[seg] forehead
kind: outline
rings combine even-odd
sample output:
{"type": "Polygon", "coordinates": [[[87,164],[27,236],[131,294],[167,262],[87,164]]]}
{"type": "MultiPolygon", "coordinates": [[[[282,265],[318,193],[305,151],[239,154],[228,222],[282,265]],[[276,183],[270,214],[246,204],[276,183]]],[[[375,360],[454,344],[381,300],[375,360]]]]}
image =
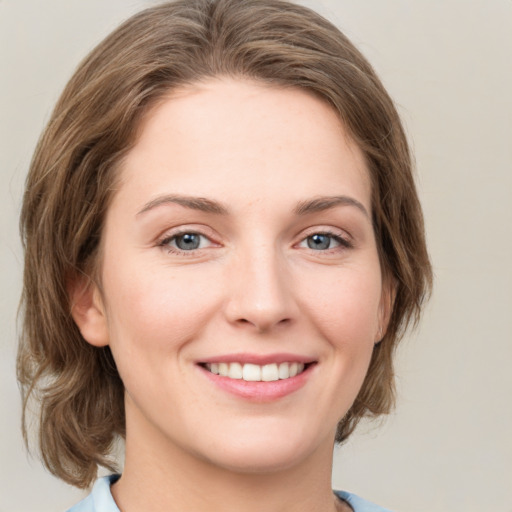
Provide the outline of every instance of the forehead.
{"type": "Polygon", "coordinates": [[[138,140],[123,162],[121,173],[122,188],[129,187],[141,194],[150,195],[167,186],[167,192],[201,195],[235,195],[248,201],[280,191],[281,198],[300,199],[301,195],[328,195],[333,193],[333,187],[346,188],[339,193],[353,192],[370,211],[370,184],[363,154],[359,148],[351,139],[333,108],[324,101],[303,89],[278,87],[247,80],[220,78],[187,86],[171,93],[151,109],[140,127],[138,140]]]}

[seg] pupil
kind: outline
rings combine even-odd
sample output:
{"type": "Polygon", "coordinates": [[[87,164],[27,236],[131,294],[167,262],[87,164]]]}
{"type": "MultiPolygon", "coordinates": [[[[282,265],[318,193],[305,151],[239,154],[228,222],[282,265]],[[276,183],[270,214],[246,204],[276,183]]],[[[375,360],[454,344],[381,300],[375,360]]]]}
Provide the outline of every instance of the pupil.
{"type": "Polygon", "coordinates": [[[315,234],[308,238],[308,248],[319,250],[324,249],[328,249],[330,245],[330,237],[327,235],[320,234],[315,234]]]}
{"type": "Polygon", "coordinates": [[[200,244],[200,237],[196,234],[189,233],[178,236],[176,239],[176,244],[179,249],[184,250],[190,250],[197,249],[200,244]]]}

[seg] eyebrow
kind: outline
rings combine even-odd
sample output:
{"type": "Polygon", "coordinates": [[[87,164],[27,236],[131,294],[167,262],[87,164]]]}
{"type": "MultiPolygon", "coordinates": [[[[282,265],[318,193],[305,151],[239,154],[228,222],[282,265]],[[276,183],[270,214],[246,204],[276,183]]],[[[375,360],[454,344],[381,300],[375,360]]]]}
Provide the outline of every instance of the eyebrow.
{"type": "Polygon", "coordinates": [[[370,216],[367,210],[361,202],[349,196],[342,195],[340,196],[326,196],[300,202],[297,206],[294,211],[295,214],[300,216],[323,211],[331,209],[338,206],[353,206],[360,210],[369,220],[370,216]]]}
{"type": "MultiPolygon", "coordinates": [[[[140,215],[163,204],[176,204],[194,210],[221,215],[229,215],[229,209],[219,202],[201,197],[178,195],[162,195],[148,202],[144,206],[136,215],[140,215]]],[[[370,218],[368,211],[361,202],[349,196],[342,195],[340,196],[324,196],[299,202],[293,211],[295,215],[302,216],[327,210],[340,206],[351,206],[355,207],[363,213],[366,217],[370,218]]]]}
{"type": "Polygon", "coordinates": [[[176,204],[190,209],[202,211],[208,213],[223,215],[228,215],[228,209],[219,202],[200,197],[177,195],[164,195],[156,198],[145,204],[144,206],[136,215],[140,215],[163,204],[176,204]]]}

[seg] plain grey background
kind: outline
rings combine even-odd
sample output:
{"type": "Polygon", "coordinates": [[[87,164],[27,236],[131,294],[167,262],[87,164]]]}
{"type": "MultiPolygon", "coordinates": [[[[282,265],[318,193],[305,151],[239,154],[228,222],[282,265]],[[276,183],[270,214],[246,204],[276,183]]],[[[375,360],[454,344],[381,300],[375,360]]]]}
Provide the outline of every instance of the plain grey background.
{"type": "MultiPolygon", "coordinates": [[[[399,401],[397,411],[380,426],[366,425],[342,448],[336,450],[333,485],[359,494],[397,512],[512,512],[512,459],[512,199],[512,0],[312,0],[301,2],[319,11],[339,26],[369,58],[398,105],[416,154],[419,188],[424,207],[429,245],[436,277],[435,291],[419,330],[406,338],[398,356],[399,401]]],[[[0,0],[0,163],[1,195],[0,296],[2,329],[0,335],[0,512],[62,511],[84,494],[56,480],[25,455],[19,431],[20,404],[14,373],[16,342],[16,312],[20,290],[22,258],[18,236],[18,218],[24,179],[35,143],[61,90],[79,60],[124,18],[141,8],[156,3],[150,0],[0,0]]]]}

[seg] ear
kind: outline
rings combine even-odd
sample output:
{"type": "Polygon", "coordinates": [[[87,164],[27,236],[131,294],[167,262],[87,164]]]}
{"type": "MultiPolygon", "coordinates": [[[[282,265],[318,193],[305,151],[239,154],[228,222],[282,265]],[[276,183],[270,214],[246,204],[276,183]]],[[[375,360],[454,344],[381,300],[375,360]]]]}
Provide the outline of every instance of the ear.
{"type": "Polygon", "coordinates": [[[383,282],[378,314],[378,329],[375,338],[375,344],[378,344],[384,337],[387,331],[393,309],[396,293],[396,284],[393,278],[388,277],[384,277],[383,282]]]}
{"type": "Polygon", "coordinates": [[[68,293],[71,304],[71,314],[83,337],[87,342],[94,346],[100,347],[108,345],[109,341],[108,328],[107,320],[104,306],[100,291],[97,285],[88,276],[78,276],[68,282],[68,293]]]}

